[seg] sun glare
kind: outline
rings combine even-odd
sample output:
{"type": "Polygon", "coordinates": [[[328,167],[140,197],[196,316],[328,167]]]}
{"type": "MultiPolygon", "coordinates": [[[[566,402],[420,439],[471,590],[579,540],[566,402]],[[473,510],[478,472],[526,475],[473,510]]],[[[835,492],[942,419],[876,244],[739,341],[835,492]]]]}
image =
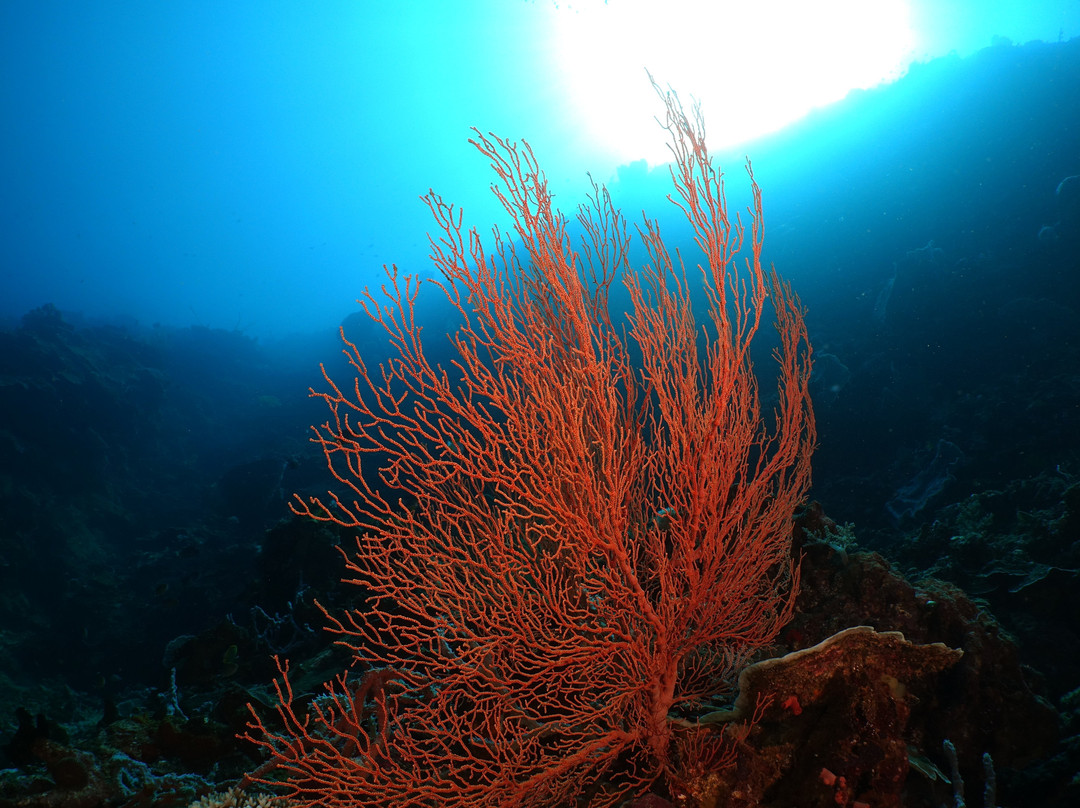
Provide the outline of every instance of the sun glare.
{"type": "Polygon", "coordinates": [[[708,122],[711,148],[733,147],[792,123],[814,108],[842,99],[851,89],[869,87],[898,78],[911,60],[915,45],[907,0],[757,0],[753,3],[724,0],[613,0],[606,4],[597,0],[564,8],[557,18],[556,38],[562,82],[592,145],[622,163],[643,158],[654,164],[668,160],[662,132],[639,112],[656,106],[644,74],[647,68],[659,81],[702,101],[708,122]]]}

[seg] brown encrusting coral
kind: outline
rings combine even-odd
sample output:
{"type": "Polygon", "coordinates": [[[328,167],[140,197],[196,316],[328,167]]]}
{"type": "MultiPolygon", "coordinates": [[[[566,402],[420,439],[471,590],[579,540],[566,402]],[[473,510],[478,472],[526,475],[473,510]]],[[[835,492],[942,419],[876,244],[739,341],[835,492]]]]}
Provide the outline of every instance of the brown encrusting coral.
{"type": "Polygon", "coordinates": [[[912,709],[933,710],[939,674],[957,664],[963,653],[940,644],[918,645],[909,642],[898,632],[877,632],[866,625],[845,629],[814,646],[753,664],[739,675],[739,697],[732,719],[753,723],[748,733],[739,723],[729,733],[744,737],[733,767],[714,776],[716,799],[711,805],[742,806],[776,805],[825,806],[857,804],[899,808],[908,774],[910,747],[921,740],[922,727],[909,725],[912,709]]]}

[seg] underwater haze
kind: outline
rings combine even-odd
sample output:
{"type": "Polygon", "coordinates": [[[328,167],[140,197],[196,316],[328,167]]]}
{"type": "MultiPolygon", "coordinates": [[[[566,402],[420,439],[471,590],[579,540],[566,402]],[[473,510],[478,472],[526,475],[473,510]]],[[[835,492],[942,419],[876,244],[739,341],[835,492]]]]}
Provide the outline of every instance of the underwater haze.
{"type": "MultiPolygon", "coordinates": [[[[889,82],[917,64],[951,53],[966,55],[995,41],[1063,40],[1080,33],[1080,12],[1072,2],[838,2],[806,3],[600,2],[560,3],[514,0],[289,3],[89,2],[6,4],[0,11],[0,77],[5,124],[0,131],[0,261],[0,315],[11,320],[46,302],[85,317],[233,329],[263,337],[334,328],[386,262],[426,274],[429,214],[418,198],[432,188],[465,209],[468,222],[483,230],[505,217],[489,192],[488,166],[467,143],[471,127],[531,142],[566,210],[582,202],[589,172],[602,183],[620,178],[624,198],[637,195],[628,166],[641,159],[654,166],[667,158],[645,69],[661,82],[702,100],[713,148],[730,147],[730,169],[748,152],[758,164],[769,200],[779,199],[772,156],[753,141],[843,97],[850,90],[889,82]],[[697,42],[683,24],[691,19],[702,29],[697,42]]],[[[788,141],[776,160],[798,165],[835,136],[830,129],[813,133],[822,142],[788,141]]],[[[792,205],[843,167],[825,166],[783,192],[792,205]]],[[[872,131],[874,150],[889,150],[902,130],[872,131]]],[[[928,100],[944,88],[926,85],[928,100]]],[[[782,224],[770,207],[769,224],[782,224]]]]}

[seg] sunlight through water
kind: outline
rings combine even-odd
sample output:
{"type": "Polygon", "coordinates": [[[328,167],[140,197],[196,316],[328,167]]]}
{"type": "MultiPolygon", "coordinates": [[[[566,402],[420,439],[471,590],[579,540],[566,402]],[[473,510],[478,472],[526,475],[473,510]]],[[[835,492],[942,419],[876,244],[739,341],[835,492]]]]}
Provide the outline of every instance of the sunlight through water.
{"type": "Polygon", "coordinates": [[[667,160],[663,136],[651,119],[641,117],[639,110],[652,107],[644,71],[702,101],[710,127],[710,147],[733,147],[792,123],[814,108],[842,99],[851,89],[872,87],[900,77],[912,59],[916,45],[907,0],[820,0],[762,0],[752,3],[709,0],[622,0],[605,3],[598,0],[564,7],[556,20],[557,63],[568,98],[591,138],[618,160],[647,159],[651,164],[667,160]]]}

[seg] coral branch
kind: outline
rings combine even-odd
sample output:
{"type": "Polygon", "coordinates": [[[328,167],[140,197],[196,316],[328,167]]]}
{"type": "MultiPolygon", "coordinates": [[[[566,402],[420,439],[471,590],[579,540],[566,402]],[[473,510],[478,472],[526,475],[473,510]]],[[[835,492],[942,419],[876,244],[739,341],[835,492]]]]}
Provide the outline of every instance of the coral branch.
{"type": "Polygon", "coordinates": [[[707,150],[699,111],[687,116],[674,93],[662,93],[674,159],[672,200],[686,215],[701,251],[707,320],[695,319],[685,267],[667,251],[655,221],[638,230],[651,260],[631,269],[626,222],[598,185],[577,218],[582,243],[575,245],[530,147],[476,131],[472,144],[490,163],[514,232],[494,232],[489,253],[476,230],[463,231],[461,213],[432,192],[425,198],[440,232],[430,251],[442,279],[424,282],[389,268],[381,294],[365,292],[363,308],[385,330],[397,354],[375,371],[355,344],[344,340],[356,381],[346,389],[326,375],[329,421],[314,431],[334,477],[349,495],[295,502],[295,512],[357,529],[356,546],[345,555],[349,577],[365,594],[355,608],[329,622],[367,670],[390,671],[366,687],[341,677],[301,716],[283,666],[277,733],[256,717],[251,738],[272,754],[292,799],[306,805],[555,805],[586,794],[594,805],[612,805],[672,774],[673,711],[688,709],[727,689],[746,656],[772,641],[791,613],[799,577],[790,549],[791,515],[807,489],[815,434],[807,387],[811,354],[799,300],[763,263],[761,193],[747,164],[753,195],[748,253],[743,258],[744,227],[729,218],[721,176],[707,150]],[[415,316],[417,298],[427,285],[437,287],[460,317],[449,365],[433,363],[415,316]],[[750,348],[771,307],[777,331],[777,400],[771,420],[764,417],[750,348]],[[608,302],[617,278],[631,300],[624,327],[608,302]]]}

